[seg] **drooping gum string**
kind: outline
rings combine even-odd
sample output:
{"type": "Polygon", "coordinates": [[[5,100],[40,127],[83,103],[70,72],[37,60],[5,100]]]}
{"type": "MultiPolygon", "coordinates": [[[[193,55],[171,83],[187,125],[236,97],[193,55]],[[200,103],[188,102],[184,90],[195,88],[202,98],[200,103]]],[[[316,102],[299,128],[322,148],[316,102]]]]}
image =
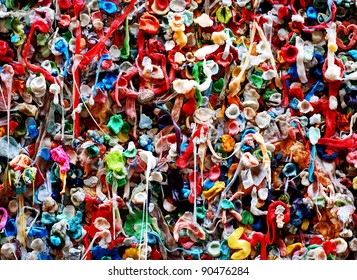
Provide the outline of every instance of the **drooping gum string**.
{"type": "Polygon", "coordinates": [[[308,81],[306,74],[304,62],[304,43],[302,39],[298,36],[296,36],[296,41],[295,45],[298,50],[298,53],[296,59],[296,63],[298,76],[301,82],[303,83],[307,83],[308,81]]]}
{"type": "Polygon", "coordinates": [[[336,24],[334,23],[330,23],[332,24],[328,27],[330,28],[326,28],[326,31],[328,35],[328,49],[327,58],[328,68],[330,68],[334,66],[335,65],[334,60],[335,56],[334,55],[334,51],[332,51],[330,45],[332,44],[336,44],[336,24]]]}
{"type": "Polygon", "coordinates": [[[203,175],[204,171],[203,173],[204,165],[205,157],[207,146],[205,148],[205,152],[202,159],[200,159],[201,164],[200,165],[200,169],[201,173],[200,171],[201,179],[201,186],[205,185],[204,184],[204,177],[203,175]]]}
{"type": "MultiPolygon", "coordinates": [[[[78,85],[79,79],[79,73],[78,64],[73,73],[74,78],[73,79],[73,83],[77,86],[73,88],[73,107],[75,110],[79,104],[80,95],[80,91],[77,85],[78,85]]],[[[75,137],[78,137],[80,132],[80,126],[79,113],[75,112],[74,122],[73,127],[73,133],[75,137]]],[[[80,52],[80,48],[81,30],[81,26],[78,22],[77,24],[76,37],[75,54],[79,54],[80,52]]]]}
{"type": "Polygon", "coordinates": [[[112,213],[113,225],[112,223],[113,229],[113,238],[115,239],[116,236],[115,231],[115,205],[117,194],[116,195],[117,189],[117,183],[114,177],[112,188],[112,213]]]}
{"type": "Polygon", "coordinates": [[[223,191],[221,192],[220,201],[218,204],[218,205],[214,219],[215,220],[217,219],[221,209],[221,202],[226,196],[226,195],[237,178],[240,173],[243,166],[242,160],[240,160],[237,168],[236,169],[234,174],[230,181],[223,191]]]}
{"type": "MultiPolygon", "coordinates": [[[[329,97],[331,97],[331,93],[335,90],[337,91],[332,94],[336,97],[337,93],[338,88],[334,89],[336,86],[332,85],[334,81],[340,81],[344,78],[341,78],[341,71],[345,71],[335,63],[335,53],[338,49],[338,47],[336,43],[336,25],[333,21],[329,26],[326,30],[328,36],[327,53],[327,68],[325,74],[324,72],[324,76],[329,84],[329,97]]],[[[329,113],[328,116],[332,117],[329,113]]],[[[328,111],[327,113],[331,112],[332,111],[328,111]]]]}
{"type": "Polygon", "coordinates": [[[351,118],[350,125],[350,131],[346,138],[349,137],[351,137],[353,133],[353,126],[356,121],[357,117],[357,113],[354,113],[351,118]]]}
{"type": "Polygon", "coordinates": [[[149,154],[147,161],[147,169],[145,174],[146,186],[146,190],[147,196],[145,206],[146,206],[146,210],[145,212],[146,216],[145,235],[146,233],[145,240],[145,247],[146,253],[145,258],[147,261],[148,255],[147,257],[148,249],[147,251],[148,245],[148,227],[149,209],[149,182],[150,170],[152,169],[153,165],[153,155],[148,153],[146,154],[149,154]]]}
{"type": "MultiPolygon", "coordinates": [[[[147,158],[147,162],[146,163],[147,165],[145,173],[145,178],[146,182],[145,187],[147,197],[143,204],[143,210],[141,228],[140,234],[140,238],[139,243],[144,237],[144,244],[146,252],[145,256],[145,260],[147,260],[148,256],[147,257],[148,249],[147,251],[148,245],[148,229],[149,209],[149,184],[150,170],[152,169],[153,165],[153,157],[151,153],[147,152],[143,152],[147,158]],[[145,231],[145,236],[143,236],[143,231],[145,231]]],[[[139,244],[139,257],[140,259],[141,251],[141,247],[139,244]]]]}
{"type": "Polygon", "coordinates": [[[149,176],[150,170],[148,167],[145,175],[146,179],[146,192],[147,194],[145,206],[145,216],[146,214],[145,221],[145,237],[144,235],[145,241],[145,260],[149,259],[148,258],[148,228],[149,210],[149,176]]]}
{"type": "MultiPolygon", "coordinates": [[[[15,258],[15,260],[18,260],[16,253],[13,246],[10,246],[12,252],[15,258]]],[[[9,244],[12,244],[10,242],[9,240],[9,244]]]]}
{"type": "MultiPolygon", "coordinates": [[[[101,132],[105,135],[107,135],[107,133],[103,130],[95,119],[93,115],[91,113],[88,107],[85,102],[81,96],[78,97],[81,99],[81,100],[83,105],[86,109],[88,113],[101,132]]],[[[74,81],[74,85],[79,91],[78,85],[74,79],[73,83],[74,81]]],[[[74,108],[74,110],[78,109],[76,108],[78,107],[74,108]]],[[[75,138],[75,135],[72,136],[75,138]]]]}
{"type": "Polygon", "coordinates": [[[254,20],[253,25],[255,25],[260,37],[265,45],[265,47],[268,52],[270,57],[269,59],[274,70],[276,74],[275,79],[275,83],[278,88],[282,89],[282,85],[281,80],[278,73],[274,57],[270,44],[267,40],[266,36],[265,36],[264,32],[260,26],[254,20]]]}
{"type": "Polygon", "coordinates": [[[0,89],[0,90],[3,103],[5,106],[5,110],[7,110],[7,106],[6,102],[2,88],[1,86],[0,89]]]}
{"type": "Polygon", "coordinates": [[[65,192],[66,188],[66,183],[67,173],[62,173],[62,171],[60,171],[60,178],[63,184],[63,185],[62,189],[60,193],[62,196],[65,192]]]}
{"type": "Polygon", "coordinates": [[[252,30],[251,31],[250,44],[249,49],[244,61],[243,66],[241,66],[241,70],[237,77],[232,80],[229,85],[230,95],[233,96],[237,95],[241,89],[241,80],[245,72],[249,65],[250,60],[250,56],[252,52],[253,48],[253,44],[256,31],[256,26],[253,22],[252,30]]]}
{"type": "Polygon", "coordinates": [[[271,189],[271,161],[267,152],[263,136],[259,133],[257,132],[253,134],[253,137],[260,147],[263,155],[263,160],[262,162],[265,168],[266,174],[267,172],[266,177],[268,185],[268,188],[271,189]]]}
{"type": "Polygon", "coordinates": [[[144,236],[144,232],[145,220],[145,207],[146,201],[144,201],[143,205],[142,218],[140,234],[139,244],[138,247],[139,254],[139,258],[140,260],[140,256],[142,252],[142,247],[140,246],[140,242],[141,243],[144,236]]]}
{"type": "Polygon", "coordinates": [[[92,248],[94,244],[94,243],[98,237],[100,237],[103,233],[104,235],[104,231],[100,231],[102,232],[96,232],[93,238],[86,251],[83,255],[81,259],[82,260],[84,260],[89,252],[92,248]]]}
{"type": "Polygon", "coordinates": [[[34,218],[29,227],[27,231],[26,232],[26,237],[36,222],[37,218],[38,218],[40,213],[37,209],[32,207],[24,206],[24,208],[28,208],[34,210],[35,210],[36,214],[35,218],[34,218]]]}
{"type": "Polygon", "coordinates": [[[42,73],[46,79],[52,83],[56,82],[54,81],[57,79],[53,76],[47,71],[42,68],[38,67],[33,65],[28,62],[28,53],[30,46],[31,42],[35,29],[41,25],[41,28],[45,26],[46,28],[50,28],[43,22],[37,21],[33,23],[30,29],[29,35],[23,51],[23,58],[26,65],[32,72],[37,73],[42,73]]]}
{"type": "Polygon", "coordinates": [[[26,252],[26,245],[25,228],[25,223],[24,206],[24,198],[23,194],[20,194],[19,197],[19,213],[21,216],[21,231],[22,243],[24,251],[26,252]]]}
{"type": "Polygon", "coordinates": [[[118,75],[117,79],[115,83],[116,85],[114,90],[115,94],[116,102],[118,106],[119,107],[123,106],[120,103],[119,99],[119,88],[118,90],[120,78],[122,77],[123,72],[121,69],[118,74],[118,75]],[[121,105],[121,106],[120,106],[119,105],[120,104],[121,105]]]}
{"type": "Polygon", "coordinates": [[[64,112],[65,108],[64,102],[63,89],[63,79],[60,79],[60,83],[59,85],[57,79],[55,79],[55,84],[59,86],[60,90],[60,100],[62,108],[61,113],[61,140],[65,139],[64,138],[65,120],[64,112]]]}
{"type": "Polygon", "coordinates": [[[35,203],[35,178],[33,178],[32,187],[33,194],[32,197],[33,198],[32,200],[32,204],[34,207],[35,203]]]}
{"type": "Polygon", "coordinates": [[[193,139],[193,144],[194,162],[194,181],[194,206],[193,219],[195,224],[197,224],[197,216],[196,218],[197,212],[197,191],[196,187],[197,181],[196,174],[197,158],[196,160],[197,155],[196,144],[196,138],[193,139]]]}
{"type": "Polygon", "coordinates": [[[220,2],[220,0],[215,0],[211,5],[210,3],[209,9],[211,10],[216,4],[220,2]]]}
{"type": "Polygon", "coordinates": [[[209,14],[210,10],[210,0],[204,0],[204,12],[207,14],[209,14]]]}
{"type": "MultiPolygon", "coordinates": [[[[223,157],[216,153],[212,145],[211,141],[208,140],[211,138],[211,130],[208,131],[207,143],[210,150],[213,155],[219,159],[224,160],[226,160],[232,157],[239,151],[241,147],[238,145],[236,149],[232,152],[230,156],[226,157],[223,157]]],[[[240,142],[243,143],[243,141],[240,142]]]]}
{"type": "Polygon", "coordinates": [[[11,80],[11,87],[8,88],[7,91],[8,96],[6,97],[8,98],[7,103],[8,101],[7,108],[7,142],[8,146],[7,147],[7,161],[9,161],[10,147],[10,111],[11,101],[12,83],[12,78],[11,80]]]}
{"type": "Polygon", "coordinates": [[[272,30],[273,22],[272,17],[271,15],[268,15],[264,16],[265,20],[266,18],[268,22],[267,23],[263,23],[264,34],[265,32],[267,39],[267,40],[269,43],[270,49],[271,47],[272,34],[272,30]]]}

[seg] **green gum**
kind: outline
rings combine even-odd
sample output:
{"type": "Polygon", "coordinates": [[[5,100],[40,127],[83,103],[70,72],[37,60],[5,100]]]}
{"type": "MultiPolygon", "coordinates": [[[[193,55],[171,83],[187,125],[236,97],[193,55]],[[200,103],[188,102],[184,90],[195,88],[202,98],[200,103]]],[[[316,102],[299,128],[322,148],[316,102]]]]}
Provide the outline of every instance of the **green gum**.
{"type": "Polygon", "coordinates": [[[277,91],[276,89],[266,89],[262,97],[264,101],[269,101],[272,95],[278,92],[277,91]]]}
{"type": "Polygon", "coordinates": [[[206,210],[204,206],[199,206],[201,207],[197,207],[197,216],[196,214],[197,218],[202,219],[206,216],[206,210]]]}
{"type": "Polygon", "coordinates": [[[256,74],[252,74],[250,77],[250,81],[259,89],[261,89],[264,82],[263,78],[260,76],[256,74]]]}
{"type": "Polygon", "coordinates": [[[120,49],[121,55],[120,53],[120,58],[125,59],[127,59],[130,55],[130,43],[129,45],[130,40],[129,31],[128,22],[128,18],[126,18],[125,21],[125,36],[122,48],[120,49]]]}
{"type": "Polygon", "coordinates": [[[112,171],[120,172],[125,166],[126,161],[123,155],[118,151],[114,150],[106,154],[105,159],[105,161],[109,169],[114,170],[112,171]]]}
{"type": "Polygon", "coordinates": [[[47,43],[49,36],[49,34],[45,33],[39,33],[37,36],[37,44],[41,46],[43,46],[47,43]]]}
{"type": "Polygon", "coordinates": [[[232,11],[226,6],[221,6],[216,12],[216,16],[218,20],[219,21],[224,24],[227,24],[231,19],[233,15],[232,16],[232,11]]]}
{"type": "Polygon", "coordinates": [[[202,95],[200,91],[200,89],[199,91],[196,87],[196,90],[197,100],[198,98],[196,108],[199,108],[201,106],[202,102],[202,95]]]}
{"type": "Polygon", "coordinates": [[[224,80],[222,77],[220,78],[213,83],[213,90],[216,92],[220,93],[222,91],[224,84],[224,80]]]}
{"type": "Polygon", "coordinates": [[[95,145],[91,145],[93,146],[90,146],[86,148],[86,152],[89,156],[90,157],[92,158],[97,156],[98,154],[99,156],[99,152],[100,152],[98,147],[95,145]]]}
{"type": "Polygon", "coordinates": [[[122,116],[120,115],[115,115],[110,117],[110,121],[108,122],[107,126],[113,133],[118,134],[123,126],[124,125],[124,121],[122,120],[122,116]]]}
{"type": "Polygon", "coordinates": [[[247,210],[243,210],[242,215],[241,213],[242,219],[241,223],[245,225],[249,224],[253,224],[254,220],[254,218],[252,214],[248,211],[247,210]]]}
{"type": "Polygon", "coordinates": [[[12,0],[5,0],[5,5],[7,9],[14,9],[14,1],[12,0]]]}
{"type": "Polygon", "coordinates": [[[221,208],[225,210],[234,209],[234,204],[230,201],[226,199],[223,199],[221,202],[221,208]]]}

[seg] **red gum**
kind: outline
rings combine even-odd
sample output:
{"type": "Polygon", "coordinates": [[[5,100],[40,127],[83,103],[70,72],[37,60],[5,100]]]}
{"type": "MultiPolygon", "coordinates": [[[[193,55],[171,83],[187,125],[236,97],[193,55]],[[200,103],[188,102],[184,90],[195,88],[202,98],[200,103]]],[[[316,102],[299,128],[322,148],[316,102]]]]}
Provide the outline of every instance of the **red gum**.
{"type": "Polygon", "coordinates": [[[287,74],[286,74],[282,76],[281,79],[283,86],[283,90],[284,94],[282,106],[285,107],[287,107],[289,104],[289,97],[288,90],[286,84],[286,80],[291,78],[291,76],[287,74]]]}
{"type": "Polygon", "coordinates": [[[252,236],[249,238],[244,234],[242,235],[242,239],[248,241],[251,245],[252,246],[256,246],[258,243],[259,241],[260,245],[260,260],[266,260],[266,245],[265,236],[263,233],[259,232],[254,232],[250,235],[252,236]]]}
{"type": "Polygon", "coordinates": [[[167,6],[168,8],[169,2],[168,0],[157,0],[155,1],[156,3],[157,8],[160,8],[158,9],[163,11],[166,10],[167,6]]]}
{"type": "MultiPolygon", "coordinates": [[[[115,31],[119,28],[126,18],[135,4],[135,0],[132,0],[127,8],[123,14],[116,18],[109,28],[109,29],[106,35],[101,37],[99,42],[85,54],[84,53],[83,58],[79,65],[76,69],[74,73],[74,78],[78,87],[79,87],[79,72],[78,68],[83,69],[96,57],[102,54],[105,46],[104,43],[112,34],[115,31]]],[[[80,133],[80,125],[79,114],[75,112],[75,119],[73,128],[74,130],[75,137],[78,137],[80,133]]],[[[80,50],[79,44],[80,46],[81,30],[80,26],[78,23],[76,34],[76,47],[75,54],[79,54],[80,50]]],[[[74,86],[73,93],[73,104],[74,108],[77,108],[79,101],[79,89],[74,86]]],[[[79,12],[81,1],[76,1],[76,13],[80,13],[79,12]]]]}
{"type": "Polygon", "coordinates": [[[276,220],[276,216],[275,211],[277,206],[280,205],[284,207],[285,209],[284,217],[283,221],[286,223],[289,222],[290,218],[290,208],[284,203],[280,201],[276,201],[271,204],[270,204],[268,208],[268,212],[266,217],[267,225],[267,229],[266,240],[267,244],[271,245],[274,241],[275,240],[277,235],[276,231],[277,229],[276,220]]]}
{"type": "Polygon", "coordinates": [[[195,199],[195,193],[194,188],[196,188],[196,195],[200,195],[202,191],[202,187],[200,183],[201,180],[200,179],[198,170],[193,170],[195,171],[191,172],[189,176],[188,176],[190,184],[190,193],[188,199],[191,204],[193,204],[195,199]],[[194,178],[196,172],[196,183],[194,182],[194,178]]]}
{"type": "Polygon", "coordinates": [[[55,77],[54,77],[47,71],[42,68],[33,65],[28,62],[28,54],[31,42],[35,29],[38,29],[43,32],[47,32],[49,31],[49,27],[47,26],[45,22],[39,21],[37,21],[32,24],[28,37],[28,38],[23,51],[23,55],[24,61],[26,65],[32,72],[36,73],[40,73],[44,75],[45,79],[49,81],[54,84],[56,83],[59,84],[59,83],[55,77]]]}
{"type": "Polygon", "coordinates": [[[122,24],[132,9],[136,1],[132,0],[128,6],[123,14],[116,18],[110,26],[108,31],[106,35],[102,37],[98,43],[84,55],[82,60],[78,67],[81,69],[83,69],[92,62],[95,57],[100,56],[103,52],[104,47],[105,49],[105,43],[109,38],[122,24]]]}
{"type": "MultiPolygon", "coordinates": [[[[326,129],[324,138],[329,138],[333,136],[335,132],[336,124],[337,111],[335,110],[331,110],[328,105],[326,109],[327,109],[325,117],[326,119],[326,129]]],[[[343,81],[341,80],[334,81],[330,81],[325,78],[329,85],[329,98],[333,97],[337,97],[338,92],[339,88],[343,81]]],[[[343,78],[345,69],[344,65],[340,59],[335,58],[335,62],[341,69],[340,77],[343,78]]],[[[326,58],[322,69],[323,73],[324,77],[327,69],[327,67],[328,63],[326,58]]],[[[328,103],[330,102],[329,100],[328,103]]]]}

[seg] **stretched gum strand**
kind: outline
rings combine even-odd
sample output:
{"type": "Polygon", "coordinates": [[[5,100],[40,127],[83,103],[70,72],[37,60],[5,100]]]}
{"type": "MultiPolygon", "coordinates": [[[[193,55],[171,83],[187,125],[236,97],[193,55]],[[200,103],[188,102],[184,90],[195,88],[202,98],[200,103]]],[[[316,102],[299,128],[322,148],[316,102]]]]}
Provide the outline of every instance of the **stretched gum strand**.
{"type": "Polygon", "coordinates": [[[280,89],[282,89],[282,85],[280,77],[278,71],[275,61],[274,56],[271,49],[270,43],[268,42],[263,30],[262,29],[257,23],[255,20],[253,23],[255,25],[260,37],[265,45],[265,48],[268,50],[269,54],[269,59],[274,71],[275,71],[276,75],[274,79],[276,86],[280,89]]]}
{"type": "Polygon", "coordinates": [[[176,165],[181,168],[184,168],[187,164],[189,158],[192,154],[193,153],[194,145],[193,141],[195,141],[195,138],[200,136],[201,132],[201,128],[202,129],[204,134],[206,134],[208,130],[208,126],[203,124],[200,124],[195,132],[192,136],[190,141],[187,147],[180,157],[179,156],[176,160],[176,165]]]}
{"type": "Polygon", "coordinates": [[[229,91],[230,91],[229,95],[234,96],[238,94],[241,89],[241,80],[243,76],[249,65],[250,59],[251,54],[253,49],[254,38],[256,33],[257,27],[257,25],[253,23],[253,24],[250,35],[250,43],[248,52],[243,64],[243,66],[241,66],[241,70],[237,77],[232,80],[229,84],[229,91]]]}
{"type": "Polygon", "coordinates": [[[31,71],[35,73],[39,73],[43,74],[46,79],[52,83],[56,83],[59,84],[59,83],[56,78],[49,73],[49,72],[42,68],[33,65],[28,62],[28,54],[30,47],[31,40],[33,36],[36,29],[38,29],[42,31],[41,29],[49,31],[49,28],[45,22],[37,20],[37,21],[32,24],[30,30],[27,41],[24,48],[23,53],[23,58],[26,65],[31,71]]]}
{"type": "Polygon", "coordinates": [[[105,234],[111,233],[107,230],[102,230],[104,231],[100,231],[96,232],[92,240],[88,245],[87,247],[86,245],[86,250],[81,259],[82,260],[88,259],[86,260],[92,259],[87,257],[96,240],[100,237],[101,237],[105,234]]]}
{"type": "Polygon", "coordinates": [[[16,224],[18,223],[17,219],[20,219],[21,230],[17,231],[16,239],[20,242],[22,242],[23,248],[26,253],[26,239],[28,234],[32,228],[35,224],[38,217],[40,213],[40,211],[35,208],[28,206],[27,207],[24,203],[24,195],[20,193],[19,198],[19,209],[16,220],[16,224]],[[26,225],[25,213],[25,209],[31,210],[35,211],[36,215],[26,231],[25,229],[26,225]]]}
{"type": "MultiPolygon", "coordinates": [[[[336,25],[335,23],[331,23],[327,29],[326,27],[326,32],[328,36],[328,48],[327,46],[328,51],[327,56],[328,64],[326,72],[327,71],[332,70],[332,69],[335,65],[335,57],[334,53],[338,50],[334,48],[337,47],[337,46],[336,41],[336,25]]],[[[337,78],[339,77],[338,75],[337,78]]]]}
{"type": "Polygon", "coordinates": [[[200,143],[198,146],[197,154],[198,154],[200,161],[200,166],[202,182],[201,183],[203,186],[203,179],[204,161],[206,156],[207,148],[207,141],[204,143],[200,143]]]}
{"type": "MultiPolygon", "coordinates": [[[[73,72],[73,76],[74,82],[73,80],[74,85],[72,90],[73,92],[73,107],[74,109],[78,107],[79,103],[80,96],[80,92],[78,86],[80,83],[78,64],[75,68],[73,72]]],[[[75,114],[73,122],[73,129],[74,137],[78,137],[80,134],[80,122],[79,113],[75,111],[74,115],[75,114]]],[[[77,19],[76,41],[75,50],[75,51],[74,55],[78,55],[80,52],[81,29],[81,26],[77,19]]],[[[78,18],[78,15],[75,16],[78,18]]]]}
{"type": "Polygon", "coordinates": [[[274,57],[271,51],[270,44],[267,40],[267,39],[262,28],[258,25],[256,21],[255,22],[254,20],[253,25],[251,32],[250,44],[247,56],[242,67],[240,72],[237,77],[233,79],[229,85],[229,89],[230,91],[229,95],[234,96],[238,94],[238,93],[241,89],[240,82],[243,75],[247,69],[249,65],[251,52],[252,52],[253,44],[256,31],[258,31],[259,35],[267,49],[269,53],[269,59],[274,71],[276,72],[275,81],[275,83],[278,88],[282,88],[283,86],[281,82],[281,80],[277,71],[277,69],[274,57]]]}
{"type": "Polygon", "coordinates": [[[296,58],[296,62],[297,70],[299,78],[302,83],[307,83],[308,81],[306,74],[304,63],[304,43],[300,36],[296,36],[296,41],[295,46],[298,50],[298,54],[296,58]]]}
{"type": "Polygon", "coordinates": [[[266,15],[262,16],[267,20],[267,23],[263,23],[263,27],[264,33],[270,46],[271,46],[272,34],[273,24],[273,20],[271,15],[266,15]]]}
{"type": "Polygon", "coordinates": [[[266,148],[263,136],[259,133],[258,132],[253,134],[253,138],[256,140],[259,145],[261,149],[263,156],[263,160],[262,162],[265,168],[266,173],[267,173],[266,177],[269,189],[271,188],[271,161],[266,148]]]}
{"type": "Polygon", "coordinates": [[[7,147],[8,159],[9,161],[10,145],[10,116],[11,98],[13,81],[14,73],[13,67],[10,65],[5,65],[2,69],[0,76],[5,86],[5,96],[3,91],[1,91],[2,96],[5,107],[6,105],[7,117],[7,147]],[[6,102],[5,97],[6,95],[7,101],[7,105],[5,104],[6,102]],[[6,77],[5,73],[7,73],[6,77]]]}
{"type": "MultiPolygon", "coordinates": [[[[144,202],[143,209],[142,228],[140,235],[140,242],[143,238],[142,234],[145,227],[145,232],[146,236],[144,236],[144,244],[145,248],[148,248],[148,240],[147,236],[148,232],[149,216],[149,179],[151,170],[155,167],[156,164],[155,159],[151,152],[147,151],[142,151],[138,153],[140,157],[146,164],[145,178],[145,182],[146,200],[144,202]]],[[[141,246],[139,246],[139,255],[141,255],[141,246]]],[[[145,254],[145,258],[147,261],[147,254],[145,254]]]]}
{"type": "MultiPolygon", "coordinates": [[[[230,181],[224,189],[221,194],[217,209],[214,217],[214,221],[217,219],[219,214],[221,210],[221,202],[226,196],[226,195],[236,180],[241,171],[241,170],[243,166],[241,158],[239,162],[239,163],[230,181]]],[[[238,191],[236,192],[235,192],[229,200],[231,202],[240,196],[244,194],[244,192],[238,191]]]]}
{"type": "Polygon", "coordinates": [[[19,197],[19,204],[20,210],[18,215],[22,216],[21,217],[21,223],[20,221],[21,227],[21,231],[18,231],[17,236],[16,235],[17,240],[22,242],[23,247],[26,251],[26,240],[25,227],[25,223],[24,202],[24,198],[23,194],[20,194],[19,197]]]}

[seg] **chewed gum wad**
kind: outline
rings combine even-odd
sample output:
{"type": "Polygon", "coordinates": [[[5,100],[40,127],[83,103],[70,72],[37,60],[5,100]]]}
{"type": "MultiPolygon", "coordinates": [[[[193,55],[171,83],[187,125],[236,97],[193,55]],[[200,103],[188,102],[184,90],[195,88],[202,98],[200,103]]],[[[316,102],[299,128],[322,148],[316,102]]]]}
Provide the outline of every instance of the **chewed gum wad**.
{"type": "Polygon", "coordinates": [[[330,260],[357,259],[356,201],[357,189],[357,136],[356,132],[357,104],[357,43],[356,6],[353,0],[314,0],[306,1],[284,0],[58,0],[21,1],[1,0],[0,7],[0,254],[2,260],[271,260],[330,260]]]}

